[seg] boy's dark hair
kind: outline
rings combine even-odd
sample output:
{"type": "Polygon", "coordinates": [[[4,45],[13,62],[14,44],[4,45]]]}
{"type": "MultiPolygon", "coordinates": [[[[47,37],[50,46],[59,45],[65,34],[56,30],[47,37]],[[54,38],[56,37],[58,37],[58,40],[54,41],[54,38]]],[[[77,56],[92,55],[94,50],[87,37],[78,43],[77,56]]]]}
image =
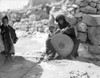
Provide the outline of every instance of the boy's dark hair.
{"type": "Polygon", "coordinates": [[[7,19],[8,21],[8,17],[6,16],[5,15],[2,19],[2,23],[4,19],[7,19]]]}

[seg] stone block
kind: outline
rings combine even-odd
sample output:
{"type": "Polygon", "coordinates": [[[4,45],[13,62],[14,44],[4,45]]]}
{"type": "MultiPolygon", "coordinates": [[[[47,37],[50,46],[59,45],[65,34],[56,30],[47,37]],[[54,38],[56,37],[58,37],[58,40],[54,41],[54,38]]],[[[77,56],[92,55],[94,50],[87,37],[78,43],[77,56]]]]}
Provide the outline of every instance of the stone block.
{"type": "Polygon", "coordinates": [[[80,11],[80,9],[76,9],[76,11],[74,12],[79,13],[80,11]]]}
{"type": "Polygon", "coordinates": [[[83,13],[81,12],[77,13],[73,16],[78,17],[82,17],[83,15],[83,13]]]}
{"type": "Polygon", "coordinates": [[[83,0],[76,0],[75,3],[76,5],[80,5],[82,1],[83,0]]]}
{"type": "Polygon", "coordinates": [[[82,32],[87,32],[87,25],[84,23],[80,23],[82,22],[78,23],[77,27],[76,25],[77,31],[82,32]]]}
{"type": "Polygon", "coordinates": [[[90,6],[95,8],[97,4],[95,2],[91,2],[90,5],[90,6]]]}
{"type": "Polygon", "coordinates": [[[93,2],[98,3],[99,0],[92,0],[93,2]]]}
{"type": "Polygon", "coordinates": [[[84,43],[80,43],[79,46],[78,51],[79,57],[88,58],[93,58],[93,57],[89,51],[88,53],[88,47],[89,45],[84,43]]]}
{"type": "Polygon", "coordinates": [[[98,26],[99,24],[100,26],[100,15],[89,15],[92,16],[96,21],[98,26]]]}
{"type": "Polygon", "coordinates": [[[82,17],[82,22],[88,25],[89,26],[97,26],[98,24],[97,25],[97,21],[92,15],[86,14],[85,13],[82,17]]]}
{"type": "Polygon", "coordinates": [[[87,33],[78,32],[78,40],[79,38],[81,42],[86,42],[87,38],[87,33]]]}
{"type": "Polygon", "coordinates": [[[100,11],[97,11],[97,15],[100,15],[100,11]]]}
{"type": "Polygon", "coordinates": [[[75,8],[79,8],[79,6],[75,4],[72,4],[72,7],[75,8]]]}
{"type": "Polygon", "coordinates": [[[97,13],[97,8],[96,8],[89,6],[85,6],[87,7],[80,8],[80,11],[90,14],[93,14],[97,13]]]}
{"type": "Polygon", "coordinates": [[[100,45],[100,26],[96,27],[88,27],[88,37],[91,43],[95,45],[100,45]]]}
{"type": "Polygon", "coordinates": [[[100,10],[100,3],[98,4],[97,5],[97,9],[100,10]]]}
{"type": "Polygon", "coordinates": [[[71,26],[75,26],[77,24],[77,20],[72,14],[68,14],[66,17],[66,19],[70,24],[71,26]]]}
{"type": "Polygon", "coordinates": [[[96,55],[100,55],[100,46],[92,45],[90,46],[89,47],[89,52],[96,55]]]}
{"type": "Polygon", "coordinates": [[[83,6],[87,6],[88,5],[88,1],[84,0],[85,1],[81,0],[76,0],[75,3],[75,4],[83,7],[83,6]]]}
{"type": "Polygon", "coordinates": [[[87,0],[87,2],[91,3],[92,0],[87,0]]]}

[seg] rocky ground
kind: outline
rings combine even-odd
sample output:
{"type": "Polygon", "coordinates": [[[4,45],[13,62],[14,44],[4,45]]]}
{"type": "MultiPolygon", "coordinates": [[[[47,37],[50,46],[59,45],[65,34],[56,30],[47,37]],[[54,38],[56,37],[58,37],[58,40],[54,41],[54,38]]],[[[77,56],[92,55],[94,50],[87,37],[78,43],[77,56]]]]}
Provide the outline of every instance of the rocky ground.
{"type": "MultiPolygon", "coordinates": [[[[5,59],[4,56],[0,55],[0,78],[99,78],[100,76],[99,71],[100,73],[100,67],[92,63],[94,63],[97,61],[94,62],[92,59],[92,61],[87,59],[84,59],[79,57],[75,60],[71,61],[73,60],[62,60],[46,61],[40,61],[40,58],[43,53],[45,53],[42,51],[45,51],[45,43],[44,45],[47,35],[48,34],[39,33],[38,32],[37,36],[32,38],[23,38],[19,39],[19,40],[16,45],[15,43],[16,50],[16,54],[13,58],[14,62],[10,61],[8,61],[4,62],[5,59]],[[39,34],[39,37],[38,35],[39,34]]],[[[98,60],[98,65],[100,64],[98,60]]]]}

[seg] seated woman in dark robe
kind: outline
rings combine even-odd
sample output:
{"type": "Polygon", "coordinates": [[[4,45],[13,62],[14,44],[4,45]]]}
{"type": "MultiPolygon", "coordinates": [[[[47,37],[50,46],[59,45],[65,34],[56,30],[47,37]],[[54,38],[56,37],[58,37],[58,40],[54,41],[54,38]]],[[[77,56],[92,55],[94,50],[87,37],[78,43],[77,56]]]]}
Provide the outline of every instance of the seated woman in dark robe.
{"type": "Polygon", "coordinates": [[[76,37],[75,28],[70,26],[70,25],[66,20],[64,15],[58,15],[56,18],[56,22],[58,23],[59,29],[60,29],[62,33],[67,35],[73,40],[74,44],[73,50],[72,50],[71,54],[67,56],[69,58],[74,57],[75,59],[78,55],[78,53],[77,52],[80,40],[79,41],[76,37]]]}
{"type": "MultiPolygon", "coordinates": [[[[72,52],[67,56],[66,57],[66,58],[71,59],[76,58],[78,56],[77,49],[78,51],[79,42],[81,41],[77,40],[74,27],[71,27],[70,25],[66,20],[64,15],[58,15],[55,20],[56,20],[56,21],[58,24],[58,30],[54,33],[57,34],[59,32],[63,34],[65,34],[69,36],[73,41],[74,45],[72,52]]],[[[50,42],[50,39],[52,39],[52,36],[51,38],[47,40],[47,46],[48,50],[47,53],[49,50],[51,53],[50,59],[52,59],[56,56],[55,55],[56,52],[50,42]],[[48,47],[48,45],[49,45],[49,46],[48,47]],[[50,50],[51,50],[52,51],[50,51],[50,50]],[[51,58],[51,57],[52,57],[53,58],[51,58]]]]}

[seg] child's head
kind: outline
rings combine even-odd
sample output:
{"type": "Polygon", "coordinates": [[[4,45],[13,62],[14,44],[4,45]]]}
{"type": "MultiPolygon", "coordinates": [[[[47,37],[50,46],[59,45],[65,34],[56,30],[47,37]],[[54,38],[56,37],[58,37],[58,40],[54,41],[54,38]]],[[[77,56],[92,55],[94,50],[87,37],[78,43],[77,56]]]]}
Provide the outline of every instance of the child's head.
{"type": "Polygon", "coordinates": [[[50,26],[49,29],[50,32],[53,33],[55,29],[55,27],[54,26],[50,26]]]}
{"type": "Polygon", "coordinates": [[[7,16],[5,16],[2,18],[2,22],[4,26],[7,26],[9,21],[7,16]]]}

